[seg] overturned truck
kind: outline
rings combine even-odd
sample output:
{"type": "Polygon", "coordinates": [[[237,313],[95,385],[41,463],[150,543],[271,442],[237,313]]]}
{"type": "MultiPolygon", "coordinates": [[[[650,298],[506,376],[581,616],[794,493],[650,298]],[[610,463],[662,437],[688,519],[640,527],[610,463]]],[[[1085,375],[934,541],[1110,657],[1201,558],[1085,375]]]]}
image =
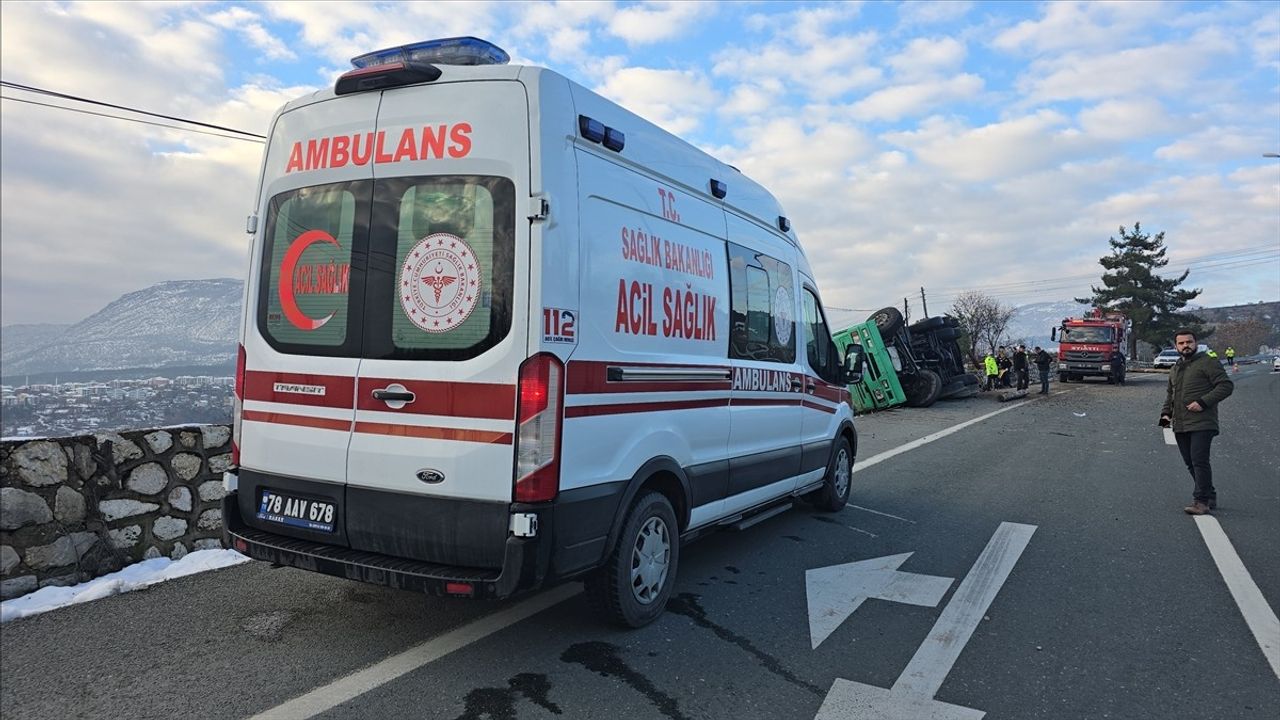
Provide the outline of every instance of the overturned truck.
{"type": "Polygon", "coordinates": [[[940,399],[969,397],[978,393],[981,386],[978,376],[966,371],[964,356],[957,342],[963,333],[956,319],[948,316],[930,317],[908,325],[897,308],[887,307],[874,313],[865,321],[836,334],[835,339],[842,352],[844,346],[856,340],[864,347],[866,364],[861,381],[850,387],[858,410],[866,411],[904,404],[911,407],[928,407],[940,399]]]}

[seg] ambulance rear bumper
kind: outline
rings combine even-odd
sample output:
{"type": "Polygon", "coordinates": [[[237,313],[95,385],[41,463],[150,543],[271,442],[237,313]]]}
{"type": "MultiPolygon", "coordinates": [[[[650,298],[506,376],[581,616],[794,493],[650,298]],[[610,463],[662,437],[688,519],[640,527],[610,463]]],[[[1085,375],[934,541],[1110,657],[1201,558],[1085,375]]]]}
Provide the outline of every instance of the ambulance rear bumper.
{"type": "Polygon", "coordinates": [[[400,558],[281,535],[250,527],[243,522],[236,493],[229,493],[223,500],[223,544],[253,559],[368,583],[433,595],[460,595],[478,598],[503,598],[538,583],[543,573],[538,570],[538,539],[509,537],[506,542],[502,567],[497,569],[460,567],[400,558]]]}

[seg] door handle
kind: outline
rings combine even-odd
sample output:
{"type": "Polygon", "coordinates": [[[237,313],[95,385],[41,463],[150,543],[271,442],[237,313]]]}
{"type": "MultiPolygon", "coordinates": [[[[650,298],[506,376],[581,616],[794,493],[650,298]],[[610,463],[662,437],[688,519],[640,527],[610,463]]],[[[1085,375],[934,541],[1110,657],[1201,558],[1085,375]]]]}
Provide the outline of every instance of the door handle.
{"type": "Polygon", "coordinates": [[[391,402],[398,401],[408,403],[414,402],[415,394],[407,391],[400,391],[385,389],[377,389],[372,391],[373,398],[380,400],[391,402]]]}

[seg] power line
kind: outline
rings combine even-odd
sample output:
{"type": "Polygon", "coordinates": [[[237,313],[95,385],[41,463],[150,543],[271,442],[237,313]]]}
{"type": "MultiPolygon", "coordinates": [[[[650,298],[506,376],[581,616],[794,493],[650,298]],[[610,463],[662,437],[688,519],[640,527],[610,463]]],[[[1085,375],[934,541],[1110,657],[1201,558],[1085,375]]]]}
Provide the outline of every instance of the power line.
{"type": "Polygon", "coordinates": [[[91,111],[7,96],[0,95],[0,100],[6,100],[50,108],[66,110],[72,112],[132,122],[182,131],[241,141],[262,144],[266,141],[247,137],[228,135],[163,123],[91,111]]]}
{"type": "Polygon", "coordinates": [[[0,86],[78,102],[96,105],[159,118],[238,134],[265,140],[265,136],[259,134],[224,126],[193,120],[186,118],[147,111],[132,107],[71,95],[42,88],[0,80],[0,86]]]}

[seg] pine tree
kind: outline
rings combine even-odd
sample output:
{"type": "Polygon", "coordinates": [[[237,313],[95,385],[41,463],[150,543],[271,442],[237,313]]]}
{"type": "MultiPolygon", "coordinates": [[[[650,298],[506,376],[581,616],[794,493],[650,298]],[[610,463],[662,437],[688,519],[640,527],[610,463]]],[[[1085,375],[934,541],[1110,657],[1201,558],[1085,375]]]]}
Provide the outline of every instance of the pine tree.
{"type": "Polygon", "coordinates": [[[1111,253],[1098,260],[1105,270],[1101,287],[1092,286],[1093,298],[1076,298],[1077,302],[1091,303],[1096,307],[1121,312],[1133,321],[1133,330],[1129,336],[1128,356],[1132,358],[1136,351],[1136,341],[1140,339],[1157,347],[1172,347],[1173,332],[1182,327],[1191,328],[1201,340],[1211,334],[1201,318],[1181,311],[1188,302],[1200,295],[1201,289],[1180,289],[1189,274],[1189,269],[1176,277],[1163,277],[1156,273],[1168,264],[1163,231],[1153,236],[1142,232],[1136,221],[1131,232],[1123,226],[1119,227],[1120,239],[1109,238],[1111,253]]]}

